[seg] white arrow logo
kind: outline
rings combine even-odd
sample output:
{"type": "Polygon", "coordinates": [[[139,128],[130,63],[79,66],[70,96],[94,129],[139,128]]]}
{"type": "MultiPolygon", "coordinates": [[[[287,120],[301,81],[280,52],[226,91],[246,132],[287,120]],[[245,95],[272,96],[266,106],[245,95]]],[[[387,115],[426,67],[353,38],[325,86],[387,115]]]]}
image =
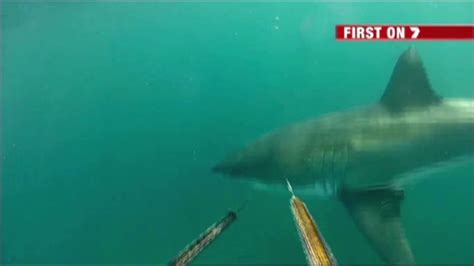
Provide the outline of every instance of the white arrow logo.
{"type": "Polygon", "coordinates": [[[418,36],[420,32],[420,31],[419,27],[410,27],[411,32],[412,30],[412,34],[411,38],[413,39],[416,39],[418,36]]]}

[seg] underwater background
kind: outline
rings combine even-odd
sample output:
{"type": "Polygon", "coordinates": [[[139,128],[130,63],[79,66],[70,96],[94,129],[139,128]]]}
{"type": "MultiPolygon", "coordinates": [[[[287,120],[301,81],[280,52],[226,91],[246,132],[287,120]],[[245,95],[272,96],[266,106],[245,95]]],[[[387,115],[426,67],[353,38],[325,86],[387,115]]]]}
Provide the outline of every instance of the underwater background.
{"type": "MultiPolygon", "coordinates": [[[[377,24],[473,24],[473,2],[431,3],[309,3],[127,2],[32,2],[2,1],[1,6],[2,61],[1,116],[1,264],[35,263],[40,264],[72,264],[167,263],[187,244],[230,209],[238,208],[244,201],[249,200],[233,225],[194,262],[200,264],[306,264],[289,206],[289,193],[284,190],[260,189],[251,184],[210,173],[211,167],[228,154],[272,130],[300,120],[357,106],[374,104],[381,97],[397,58],[410,45],[414,44],[420,53],[434,89],[444,97],[473,97],[474,42],[339,42],[335,40],[335,24],[377,24]]],[[[409,188],[402,209],[402,215],[416,260],[421,264],[472,264],[474,247],[473,186],[473,160],[464,164],[426,175],[423,181],[409,188]]],[[[304,199],[341,264],[382,263],[338,201],[303,193],[304,199]]]]}

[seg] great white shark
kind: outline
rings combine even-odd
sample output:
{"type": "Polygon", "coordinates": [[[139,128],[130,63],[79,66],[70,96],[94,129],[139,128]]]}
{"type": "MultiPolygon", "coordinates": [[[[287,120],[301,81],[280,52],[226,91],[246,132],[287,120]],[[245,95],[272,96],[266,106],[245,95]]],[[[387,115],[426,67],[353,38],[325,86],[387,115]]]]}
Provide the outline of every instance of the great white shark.
{"type": "Polygon", "coordinates": [[[405,188],[412,175],[426,169],[441,167],[458,158],[472,157],[474,140],[474,99],[444,99],[433,90],[425,71],[421,58],[413,46],[402,53],[396,64],[388,84],[380,100],[373,105],[330,114],[317,118],[290,125],[265,135],[242,150],[232,154],[212,168],[213,172],[256,181],[262,183],[280,184],[285,185],[287,178],[293,186],[308,187],[316,186],[335,196],[344,204],[357,225],[383,260],[390,264],[414,264],[415,260],[404,231],[400,216],[400,206],[403,201],[405,188]]]}

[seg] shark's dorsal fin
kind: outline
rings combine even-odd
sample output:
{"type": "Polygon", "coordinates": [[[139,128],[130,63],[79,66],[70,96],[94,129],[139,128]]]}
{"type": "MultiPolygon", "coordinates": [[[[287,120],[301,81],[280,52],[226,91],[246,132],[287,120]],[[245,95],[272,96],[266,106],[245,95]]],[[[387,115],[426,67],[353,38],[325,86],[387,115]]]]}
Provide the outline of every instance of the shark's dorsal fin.
{"type": "Polygon", "coordinates": [[[396,190],[388,188],[377,188],[368,190],[358,191],[342,190],[339,197],[346,207],[362,233],[366,236],[371,244],[386,262],[392,265],[397,264],[414,265],[414,259],[405,234],[400,218],[400,207],[404,194],[402,190],[396,190]]]}
{"type": "Polygon", "coordinates": [[[441,97],[437,95],[433,89],[432,89],[424,68],[422,61],[418,53],[414,47],[409,47],[399,58],[393,71],[392,75],[385,91],[380,101],[386,107],[390,110],[396,112],[411,107],[421,107],[439,103],[441,102],[441,97]]]}

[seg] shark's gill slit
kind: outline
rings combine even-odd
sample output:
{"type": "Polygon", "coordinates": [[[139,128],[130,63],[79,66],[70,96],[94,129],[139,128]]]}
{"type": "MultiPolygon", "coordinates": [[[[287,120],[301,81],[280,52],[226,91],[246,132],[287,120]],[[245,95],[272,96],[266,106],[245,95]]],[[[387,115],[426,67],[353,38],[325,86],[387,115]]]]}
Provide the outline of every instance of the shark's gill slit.
{"type": "Polygon", "coordinates": [[[315,185],[318,185],[321,189],[325,196],[326,195],[327,195],[325,183],[326,183],[327,173],[327,152],[324,148],[322,151],[322,164],[321,171],[319,179],[320,181],[315,185]]]}
{"type": "Polygon", "coordinates": [[[332,184],[334,180],[334,176],[335,164],[334,158],[335,153],[333,149],[329,149],[329,158],[328,172],[326,177],[325,180],[326,193],[329,195],[333,195],[333,191],[331,190],[333,186],[332,184]]]}

